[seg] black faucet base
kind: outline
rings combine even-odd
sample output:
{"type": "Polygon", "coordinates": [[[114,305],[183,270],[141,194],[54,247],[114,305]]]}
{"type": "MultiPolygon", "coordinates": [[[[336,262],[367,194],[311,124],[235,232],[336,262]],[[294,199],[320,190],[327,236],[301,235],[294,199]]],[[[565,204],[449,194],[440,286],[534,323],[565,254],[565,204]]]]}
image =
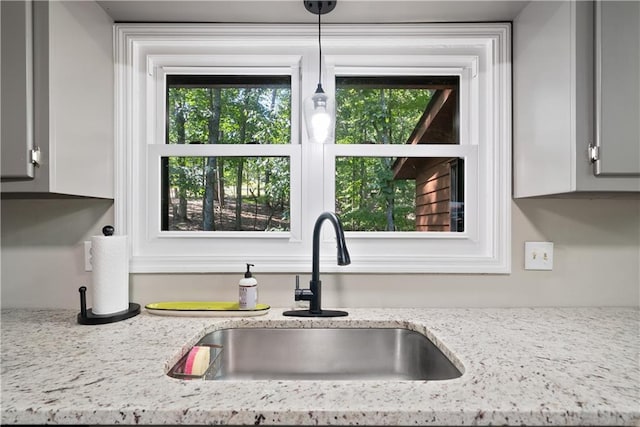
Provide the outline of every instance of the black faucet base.
{"type": "Polygon", "coordinates": [[[347,316],[349,312],[337,310],[322,310],[318,313],[314,313],[309,310],[293,310],[289,311],[282,312],[284,316],[305,317],[340,317],[347,316]]]}

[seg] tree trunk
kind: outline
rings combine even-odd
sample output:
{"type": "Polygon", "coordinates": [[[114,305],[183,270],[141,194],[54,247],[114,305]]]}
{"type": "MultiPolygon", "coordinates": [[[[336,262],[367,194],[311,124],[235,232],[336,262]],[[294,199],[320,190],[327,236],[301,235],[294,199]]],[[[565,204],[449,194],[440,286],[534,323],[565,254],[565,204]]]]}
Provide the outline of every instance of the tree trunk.
{"type": "Polygon", "coordinates": [[[367,173],[365,161],[367,159],[361,158],[359,160],[360,172],[359,170],[360,182],[359,190],[360,190],[358,197],[359,197],[358,210],[362,211],[365,209],[367,197],[366,192],[367,187],[364,181],[367,173]]]}
{"type": "MultiPolygon", "coordinates": [[[[239,156],[236,174],[236,204],[235,208],[236,222],[235,220],[236,230],[241,231],[242,229],[242,183],[244,163],[244,158],[239,156]]],[[[249,94],[247,89],[243,90],[244,100],[244,107],[241,113],[240,134],[240,143],[243,144],[246,142],[247,121],[247,115],[246,113],[249,101],[249,94]]]]}
{"type": "MultiPolygon", "coordinates": [[[[184,169],[186,166],[186,161],[184,157],[179,157],[177,162],[179,167],[178,178],[178,193],[179,201],[175,219],[178,221],[187,221],[187,195],[185,183],[186,179],[184,169]]],[[[179,106],[175,109],[176,117],[175,121],[178,139],[177,144],[185,144],[186,137],[185,124],[186,120],[184,112],[185,110],[184,102],[181,102],[179,106]]]]}
{"type": "Polygon", "coordinates": [[[258,212],[258,199],[256,193],[253,189],[249,188],[249,191],[251,195],[254,200],[254,205],[253,226],[253,230],[256,231],[258,230],[257,224],[258,212]]]}
{"type": "MultiPolygon", "coordinates": [[[[265,207],[270,210],[270,216],[267,225],[268,228],[272,215],[273,217],[273,205],[272,200],[273,194],[269,194],[269,187],[271,180],[271,169],[267,167],[264,172],[265,172],[265,189],[266,194],[265,201],[265,207]]],[[[273,88],[271,94],[271,102],[270,109],[271,113],[275,118],[276,114],[277,89],[273,88]]],[[[260,180],[258,180],[258,198],[261,194],[260,189],[260,180]]]]}
{"type": "Polygon", "coordinates": [[[239,156],[236,172],[236,192],[235,221],[235,228],[238,232],[242,230],[242,183],[244,163],[244,158],[239,156]]]}
{"type": "MultiPolygon", "coordinates": [[[[386,218],[387,222],[386,231],[395,231],[394,211],[395,203],[395,182],[391,176],[385,180],[385,187],[383,190],[386,202],[386,218]]],[[[385,170],[390,171],[392,166],[393,160],[392,158],[384,158],[382,159],[387,169],[385,170]]]]}
{"type": "MultiPolygon", "coordinates": [[[[386,217],[386,231],[395,231],[394,215],[395,197],[395,183],[391,172],[392,162],[392,158],[382,158],[381,161],[383,162],[385,174],[384,183],[382,190],[385,199],[386,209],[385,215],[386,217]]],[[[391,116],[391,112],[386,100],[386,96],[385,89],[380,89],[380,101],[381,109],[384,115],[383,125],[382,123],[381,141],[385,144],[389,144],[391,141],[391,126],[390,122],[391,116]]]]}
{"type": "MultiPolygon", "coordinates": [[[[203,230],[208,231],[213,231],[216,229],[215,224],[215,219],[214,200],[216,200],[217,186],[216,179],[217,165],[217,161],[216,157],[209,157],[206,159],[205,174],[205,190],[203,204],[203,230]]],[[[221,108],[221,97],[220,88],[209,88],[209,106],[211,113],[208,122],[208,144],[214,144],[219,143],[218,137],[219,131],[221,108]]]]}
{"type": "Polygon", "coordinates": [[[221,211],[226,206],[225,200],[224,181],[224,166],[225,164],[224,157],[222,157],[217,159],[216,179],[217,189],[216,193],[219,206],[221,211]]]}
{"type": "Polygon", "coordinates": [[[266,195],[265,200],[265,204],[268,209],[272,209],[272,203],[271,203],[273,195],[273,191],[272,190],[270,195],[269,192],[269,188],[271,181],[271,170],[272,169],[268,168],[265,171],[265,193],[266,195]]]}
{"type": "MultiPolygon", "coordinates": [[[[349,207],[348,210],[352,212],[357,212],[359,203],[360,203],[358,199],[359,193],[359,186],[362,181],[358,176],[358,164],[361,159],[356,157],[350,159],[351,177],[351,182],[349,207]]],[[[356,215],[354,219],[352,219],[351,223],[351,229],[358,230],[359,224],[359,215],[356,215]]]]}

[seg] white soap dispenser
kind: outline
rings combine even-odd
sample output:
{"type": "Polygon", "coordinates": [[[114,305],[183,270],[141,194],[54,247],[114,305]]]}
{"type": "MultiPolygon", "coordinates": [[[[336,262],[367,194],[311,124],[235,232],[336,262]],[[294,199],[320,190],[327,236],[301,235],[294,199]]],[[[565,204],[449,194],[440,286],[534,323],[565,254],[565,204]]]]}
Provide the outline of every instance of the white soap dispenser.
{"type": "Polygon", "coordinates": [[[239,281],[239,308],[242,310],[253,310],[256,308],[257,300],[257,281],[252,275],[250,268],[255,265],[247,263],[247,269],[245,273],[243,278],[239,281]]]}

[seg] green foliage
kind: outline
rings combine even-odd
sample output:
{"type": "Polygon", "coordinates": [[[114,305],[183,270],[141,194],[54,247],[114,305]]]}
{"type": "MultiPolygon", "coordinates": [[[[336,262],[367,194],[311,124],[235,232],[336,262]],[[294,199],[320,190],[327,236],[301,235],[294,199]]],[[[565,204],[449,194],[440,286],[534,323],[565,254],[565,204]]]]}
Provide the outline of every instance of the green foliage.
{"type": "MultiPolygon", "coordinates": [[[[232,87],[221,89],[221,107],[218,141],[222,144],[273,143],[280,144],[289,143],[290,135],[291,98],[290,89],[259,87],[255,88],[232,87]]],[[[168,143],[184,144],[205,143],[210,142],[209,123],[213,113],[211,107],[212,88],[202,87],[170,87],[168,93],[168,143]],[[184,121],[184,138],[180,134],[180,121],[184,121]]],[[[180,188],[187,198],[201,198],[203,194],[204,179],[203,158],[170,158],[170,173],[171,185],[180,188]]],[[[235,169],[240,161],[236,158],[229,158],[223,169],[223,176],[229,188],[227,193],[232,194],[235,187],[235,169]]],[[[257,171],[249,167],[247,173],[254,176],[257,171]]]]}
{"type": "MultiPolygon", "coordinates": [[[[415,180],[394,180],[393,167],[395,159],[376,157],[341,157],[336,160],[336,211],[340,216],[346,229],[354,231],[415,231],[415,180]]],[[[432,91],[427,89],[352,87],[346,86],[337,88],[336,95],[337,114],[336,135],[336,144],[406,144],[431,98],[432,91]]]]}
{"type": "MultiPolygon", "coordinates": [[[[228,87],[221,89],[221,116],[219,128],[219,141],[223,144],[244,144],[249,143],[272,144],[285,144],[290,143],[291,89],[260,87],[228,87]],[[245,139],[241,140],[244,133],[245,139]]],[[[170,87],[168,93],[168,143],[207,143],[209,139],[208,122],[212,115],[210,98],[213,89],[206,87],[170,87]],[[177,118],[181,113],[185,118],[185,141],[181,141],[177,132],[179,128],[177,118]]]]}
{"type": "Polygon", "coordinates": [[[357,231],[386,231],[388,226],[386,214],[390,199],[394,201],[393,218],[396,231],[415,231],[415,182],[411,180],[393,181],[392,172],[387,165],[392,159],[375,157],[337,157],[336,162],[336,211],[340,216],[346,230],[357,231]]]}
{"type": "MultiPolygon", "coordinates": [[[[285,144],[290,142],[291,91],[287,88],[246,85],[232,86],[227,87],[170,87],[168,91],[167,106],[168,115],[167,144],[205,144],[215,142],[221,144],[285,144]],[[214,91],[219,91],[219,104],[215,102],[214,91]],[[219,111],[218,120],[214,120],[215,108],[219,111]]],[[[225,196],[232,197],[245,208],[251,208],[247,203],[265,208],[277,207],[278,220],[286,219],[288,225],[289,199],[289,162],[287,158],[251,157],[227,157],[215,163],[220,170],[208,175],[210,180],[214,177],[221,182],[225,196]],[[242,181],[238,184],[238,173],[242,173],[242,181]]],[[[214,184],[207,181],[207,158],[193,157],[170,157],[169,162],[169,185],[180,198],[202,203],[206,186],[214,184]]],[[[271,215],[267,224],[270,229],[283,227],[270,224],[271,215]]],[[[218,210],[224,201],[217,200],[218,210]]]]}
{"type": "Polygon", "coordinates": [[[376,88],[338,87],[336,91],[337,120],[336,127],[336,144],[343,144],[384,143],[399,144],[405,144],[419,120],[431,98],[433,91],[428,89],[376,88]],[[389,130],[389,135],[381,135],[385,128],[389,130]]]}

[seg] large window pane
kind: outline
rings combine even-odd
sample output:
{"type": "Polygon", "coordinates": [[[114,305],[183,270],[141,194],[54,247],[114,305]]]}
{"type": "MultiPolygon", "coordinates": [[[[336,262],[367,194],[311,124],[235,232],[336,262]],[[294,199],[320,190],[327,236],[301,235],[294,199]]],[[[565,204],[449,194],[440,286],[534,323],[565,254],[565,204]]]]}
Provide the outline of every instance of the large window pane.
{"type": "Polygon", "coordinates": [[[336,144],[458,144],[458,77],[389,76],[381,77],[336,77],[336,144]]]}
{"type": "Polygon", "coordinates": [[[464,231],[464,159],[459,158],[385,157],[343,157],[336,157],[335,185],[336,199],[336,208],[346,231],[464,231]]]}
{"type": "Polygon", "coordinates": [[[162,231],[288,231],[290,227],[290,162],[288,157],[224,157],[162,157],[162,231]]]}
{"type": "Polygon", "coordinates": [[[289,144],[291,136],[291,76],[231,76],[209,75],[167,75],[167,144],[289,144]]]}

